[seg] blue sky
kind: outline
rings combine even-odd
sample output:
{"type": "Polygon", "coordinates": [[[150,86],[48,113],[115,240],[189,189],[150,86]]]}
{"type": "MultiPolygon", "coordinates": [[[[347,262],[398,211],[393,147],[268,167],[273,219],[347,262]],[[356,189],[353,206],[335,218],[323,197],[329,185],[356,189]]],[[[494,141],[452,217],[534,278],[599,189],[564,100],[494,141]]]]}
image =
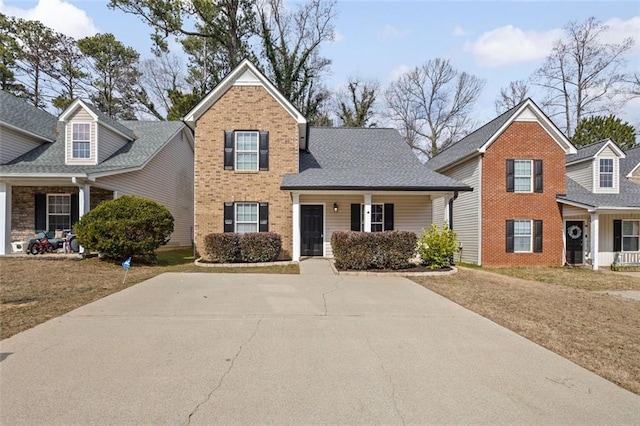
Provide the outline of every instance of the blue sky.
{"type": "MultiPolygon", "coordinates": [[[[629,70],[640,70],[640,1],[602,1],[598,2],[566,1],[346,1],[337,0],[336,41],[323,47],[321,54],[333,61],[327,83],[330,90],[343,86],[349,74],[378,79],[384,87],[403,71],[437,57],[449,58],[457,69],[473,74],[486,80],[484,91],[475,108],[475,117],[482,122],[495,116],[494,101],[500,89],[513,80],[526,78],[542,63],[552,44],[562,33],[561,28],[570,21],[582,21],[593,15],[610,26],[608,41],[619,41],[629,35],[638,39],[629,59],[629,70]]],[[[111,32],[122,42],[135,48],[144,56],[150,56],[150,29],[136,17],[106,8],[107,0],[0,0],[0,12],[40,20],[57,30],[76,37],[91,35],[96,32],[111,32]]],[[[621,114],[623,118],[640,128],[640,100],[635,100],[621,114]]]]}

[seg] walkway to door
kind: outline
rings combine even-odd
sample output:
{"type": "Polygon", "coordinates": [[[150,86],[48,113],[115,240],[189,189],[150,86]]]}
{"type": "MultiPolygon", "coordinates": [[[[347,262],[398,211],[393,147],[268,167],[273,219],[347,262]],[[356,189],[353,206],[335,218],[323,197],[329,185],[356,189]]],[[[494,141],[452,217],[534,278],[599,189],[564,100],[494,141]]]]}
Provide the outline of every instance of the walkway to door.
{"type": "Polygon", "coordinates": [[[305,258],[301,259],[299,266],[300,266],[300,275],[335,275],[333,270],[331,267],[331,260],[325,258],[315,257],[305,258]]]}

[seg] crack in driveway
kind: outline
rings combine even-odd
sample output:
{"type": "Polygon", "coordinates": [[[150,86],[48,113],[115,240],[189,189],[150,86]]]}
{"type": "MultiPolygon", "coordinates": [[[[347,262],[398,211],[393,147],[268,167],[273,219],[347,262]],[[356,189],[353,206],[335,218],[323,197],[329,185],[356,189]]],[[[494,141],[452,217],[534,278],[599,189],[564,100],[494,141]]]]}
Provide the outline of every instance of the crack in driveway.
{"type": "Polygon", "coordinates": [[[196,405],[189,415],[187,420],[186,425],[190,424],[192,416],[197,412],[199,408],[208,402],[216,391],[221,387],[224,380],[233,368],[236,360],[239,356],[245,346],[250,343],[257,333],[259,327],[264,317],[261,317],[258,321],[254,330],[248,340],[241,344],[237,352],[231,361],[229,367],[225,373],[221,376],[216,386],[212,389],[204,400],[196,405]]]}
{"type": "Polygon", "coordinates": [[[338,288],[337,284],[342,281],[342,277],[340,277],[337,281],[333,281],[332,283],[334,287],[333,290],[326,292],[322,293],[323,300],[324,306],[324,311],[323,316],[327,316],[328,313],[326,296],[338,290],[338,288]]]}

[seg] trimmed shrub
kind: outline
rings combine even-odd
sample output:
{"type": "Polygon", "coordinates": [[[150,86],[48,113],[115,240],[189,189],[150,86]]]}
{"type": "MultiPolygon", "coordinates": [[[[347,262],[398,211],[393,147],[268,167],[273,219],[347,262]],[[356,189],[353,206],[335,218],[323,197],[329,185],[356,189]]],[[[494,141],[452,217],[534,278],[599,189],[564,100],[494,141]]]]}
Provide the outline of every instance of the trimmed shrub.
{"type": "Polygon", "coordinates": [[[74,225],[74,232],[77,236],[77,240],[86,250],[99,252],[102,258],[119,260],[132,256],[142,257],[153,263],[155,262],[155,249],[168,242],[174,227],[174,219],[168,209],[155,201],[135,196],[123,196],[116,199],[102,202],[97,207],[83,215],[79,222],[74,225]]]}
{"type": "Polygon", "coordinates": [[[360,270],[371,269],[401,269],[408,266],[410,258],[414,255],[417,237],[414,232],[400,231],[376,232],[371,233],[347,231],[335,231],[331,237],[331,241],[336,267],[340,269],[360,270]]]}
{"type": "Polygon", "coordinates": [[[213,262],[220,263],[229,263],[237,261],[240,256],[240,234],[230,233],[213,233],[205,236],[204,241],[204,248],[207,259],[213,262]]]}
{"type": "Polygon", "coordinates": [[[240,257],[243,262],[255,263],[256,262],[271,262],[276,260],[280,252],[282,245],[280,234],[266,232],[260,233],[246,233],[241,235],[239,243],[240,247],[240,257]]]}
{"type": "Polygon", "coordinates": [[[440,269],[449,266],[453,257],[454,253],[458,251],[458,246],[456,233],[445,224],[440,232],[435,224],[431,224],[429,232],[422,228],[422,235],[418,240],[417,251],[420,256],[422,264],[432,269],[440,269]]]}

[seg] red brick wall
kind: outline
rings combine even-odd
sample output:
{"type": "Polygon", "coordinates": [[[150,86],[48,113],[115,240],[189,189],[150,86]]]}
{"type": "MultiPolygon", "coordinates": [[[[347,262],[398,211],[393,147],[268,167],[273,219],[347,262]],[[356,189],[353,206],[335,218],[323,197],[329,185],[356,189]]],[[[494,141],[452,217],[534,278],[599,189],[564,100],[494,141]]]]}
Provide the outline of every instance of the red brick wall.
{"type": "Polygon", "coordinates": [[[223,206],[225,202],[269,202],[269,231],[277,233],[281,235],[283,245],[280,258],[292,258],[292,200],[288,192],[279,190],[284,173],[298,173],[298,125],[294,118],[262,87],[254,86],[233,86],[196,122],[195,139],[195,225],[194,229],[196,246],[202,255],[203,238],[210,233],[222,233],[224,229],[224,217],[223,206]],[[256,130],[269,132],[269,171],[248,172],[224,170],[224,130],[256,130]]]}
{"type": "Polygon", "coordinates": [[[563,240],[563,225],[561,208],[556,201],[556,194],[566,193],[565,153],[537,122],[514,122],[506,130],[487,150],[484,155],[482,169],[482,264],[486,266],[562,266],[563,240]],[[543,193],[512,193],[506,191],[506,159],[543,159],[543,193]],[[520,219],[543,220],[543,253],[506,253],[506,223],[507,219],[520,219]]]}

